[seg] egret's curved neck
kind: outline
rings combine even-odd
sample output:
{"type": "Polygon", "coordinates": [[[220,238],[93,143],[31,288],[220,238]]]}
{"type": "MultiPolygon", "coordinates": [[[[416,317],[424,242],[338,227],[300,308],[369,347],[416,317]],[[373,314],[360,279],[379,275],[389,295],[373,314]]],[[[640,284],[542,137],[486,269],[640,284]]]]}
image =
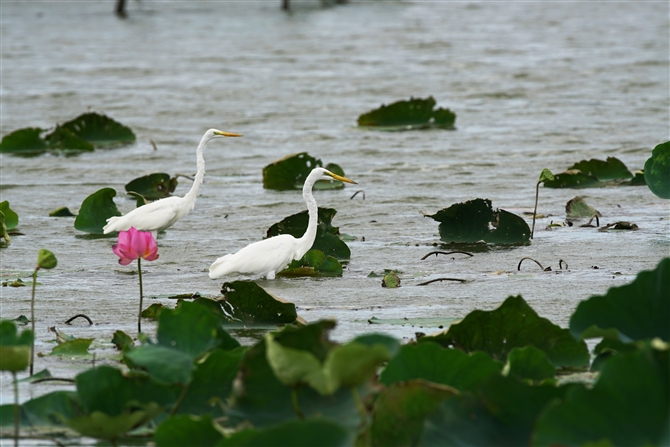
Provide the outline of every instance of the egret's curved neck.
{"type": "Polygon", "coordinates": [[[303,197],[307,206],[309,219],[307,228],[305,233],[302,237],[298,239],[299,249],[299,257],[301,257],[310,249],[314,242],[318,224],[318,209],[316,201],[312,193],[312,188],[316,180],[308,177],[303,187],[303,197]]]}
{"type": "Polygon", "coordinates": [[[197,148],[196,153],[197,162],[196,163],[197,170],[193,184],[190,190],[183,198],[194,203],[204,178],[205,172],[204,148],[209,140],[209,137],[203,136],[197,148]]]}

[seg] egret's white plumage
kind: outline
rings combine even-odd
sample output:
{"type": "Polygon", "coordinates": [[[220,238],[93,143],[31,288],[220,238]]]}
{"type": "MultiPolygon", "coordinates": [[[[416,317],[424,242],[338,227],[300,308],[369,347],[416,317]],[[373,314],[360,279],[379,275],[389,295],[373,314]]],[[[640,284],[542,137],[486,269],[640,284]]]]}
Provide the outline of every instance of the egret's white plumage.
{"type": "Polygon", "coordinates": [[[172,196],[158,200],[140,207],[122,216],[115,216],[107,219],[107,224],[102,228],[105,234],[115,231],[126,231],[131,227],[144,231],[152,231],[155,237],[159,231],[166,229],[182,218],[194,207],[197,195],[205,173],[205,164],[203,152],[206,145],[211,139],[222,137],[237,137],[241,134],[225,132],[210,128],[203,136],[196,150],[197,164],[197,172],[192,186],[189,192],[183,197],[172,196]]]}
{"type": "Polygon", "coordinates": [[[322,179],[329,180],[333,179],[349,183],[357,183],[351,180],[333,173],[323,168],[314,168],[305,181],[303,188],[303,197],[307,206],[309,219],[307,229],[304,235],[299,239],[287,234],[280,235],[253,243],[245,247],[234,254],[229,254],[217,259],[209,268],[209,278],[214,279],[228,275],[247,275],[255,277],[265,277],[269,279],[274,279],[275,275],[286,267],[291,261],[300,259],[311,248],[315,239],[318,221],[318,208],[312,192],[312,188],[315,182],[322,179]]]}

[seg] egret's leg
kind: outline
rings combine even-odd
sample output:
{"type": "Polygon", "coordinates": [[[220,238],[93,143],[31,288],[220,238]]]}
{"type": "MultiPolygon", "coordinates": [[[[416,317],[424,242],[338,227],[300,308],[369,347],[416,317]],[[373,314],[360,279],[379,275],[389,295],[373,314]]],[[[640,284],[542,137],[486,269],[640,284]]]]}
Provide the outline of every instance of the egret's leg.
{"type": "Polygon", "coordinates": [[[275,279],[275,272],[273,271],[267,272],[266,279],[271,280],[275,279]]]}

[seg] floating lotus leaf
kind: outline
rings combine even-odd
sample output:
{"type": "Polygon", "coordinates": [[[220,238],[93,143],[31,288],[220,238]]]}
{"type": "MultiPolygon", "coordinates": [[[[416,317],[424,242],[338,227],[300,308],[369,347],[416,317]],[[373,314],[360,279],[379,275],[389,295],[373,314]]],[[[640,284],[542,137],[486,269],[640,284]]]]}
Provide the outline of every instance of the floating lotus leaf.
{"type": "Polygon", "coordinates": [[[542,381],[542,380],[555,377],[555,367],[545,352],[531,345],[525,347],[512,349],[509,353],[505,370],[508,376],[535,381],[542,381]]]}
{"type": "Polygon", "coordinates": [[[564,329],[539,316],[520,296],[507,298],[500,307],[492,311],[475,310],[469,314],[460,322],[451,325],[447,332],[433,336],[420,338],[419,342],[434,341],[444,346],[457,348],[467,352],[482,351],[501,361],[505,361],[512,348],[532,345],[546,353],[556,367],[586,367],[589,362],[589,355],[585,341],[575,341],[568,329],[564,329]]]}
{"type": "Polygon", "coordinates": [[[171,178],[167,173],[155,173],[134,179],[125,185],[125,189],[128,193],[133,192],[138,194],[148,200],[156,200],[170,196],[174,191],[178,183],[177,178],[171,178]]]}
{"type": "Polygon", "coordinates": [[[232,321],[248,324],[264,324],[268,323],[281,324],[295,323],[298,318],[294,304],[274,297],[253,281],[232,281],[223,284],[221,292],[224,296],[225,301],[222,305],[225,312],[232,321]]]}
{"type": "Polygon", "coordinates": [[[670,296],[670,258],[665,258],[658,265],[655,270],[640,272],[632,283],[619,287],[610,288],[604,296],[593,296],[586,300],[579,303],[570,320],[570,330],[575,337],[590,338],[604,336],[618,338],[625,342],[632,340],[650,339],[656,337],[666,341],[670,341],[670,296]]]}
{"type": "Polygon", "coordinates": [[[637,446],[668,445],[670,409],[670,381],[670,363],[667,345],[656,348],[651,346],[632,352],[621,352],[614,356],[603,365],[599,378],[591,390],[577,386],[561,400],[554,403],[538,420],[532,445],[537,446],[557,445],[572,446],[597,445],[616,445],[637,446]]]}
{"type": "Polygon", "coordinates": [[[658,145],[653,149],[651,157],[645,162],[644,169],[644,178],[650,190],[657,196],[664,199],[670,199],[670,141],[658,145]]]}
{"type": "Polygon", "coordinates": [[[343,270],[342,266],[338,260],[331,256],[326,257],[322,251],[313,249],[306,253],[302,259],[296,261],[292,261],[290,265],[284,270],[279,273],[279,275],[293,277],[301,276],[320,277],[325,277],[342,276],[343,270]]]}
{"type": "Polygon", "coordinates": [[[5,201],[0,202],[0,213],[2,213],[2,216],[0,216],[4,221],[4,223],[6,230],[11,230],[17,227],[19,222],[19,217],[16,212],[13,211],[10,207],[9,203],[6,199],[5,201]]]}
{"type": "Polygon", "coordinates": [[[49,212],[49,217],[76,217],[76,215],[70,211],[67,207],[63,206],[55,209],[49,212]]]}
{"type": "Polygon", "coordinates": [[[116,196],[116,191],[111,188],[103,188],[88,196],[82,203],[79,213],[74,222],[74,226],[77,230],[95,234],[103,234],[103,228],[106,224],[107,219],[113,216],[120,216],[121,214],[112,199],[116,196]]]}
{"type": "Polygon", "coordinates": [[[445,348],[435,343],[424,343],[403,345],[398,354],[393,357],[381,374],[380,382],[387,385],[414,379],[421,379],[440,384],[447,385],[460,390],[473,390],[485,379],[492,374],[499,374],[503,367],[502,363],[493,359],[488,355],[482,352],[467,354],[459,350],[445,348]]]}
{"type": "Polygon", "coordinates": [[[625,183],[626,185],[635,186],[640,186],[647,185],[646,179],[645,178],[644,171],[641,170],[633,172],[634,176],[630,181],[625,183]]]}
{"type": "Polygon", "coordinates": [[[547,180],[543,181],[544,186],[550,188],[585,188],[602,186],[598,178],[592,175],[586,174],[576,169],[572,169],[561,173],[554,174],[554,180],[547,180]]]}
{"type": "Polygon", "coordinates": [[[80,138],[89,142],[98,147],[126,143],[134,142],[136,138],[131,129],[108,117],[97,113],[89,112],[81,115],[59,126],[70,131],[80,138]]]}
{"type": "Polygon", "coordinates": [[[94,151],[94,146],[90,142],[85,140],[69,129],[61,126],[56,126],[55,130],[46,137],[48,141],[50,149],[61,150],[61,151],[88,152],[94,151]]]}
{"type": "Polygon", "coordinates": [[[157,320],[161,312],[166,307],[160,303],[152,303],[148,308],[144,309],[141,313],[141,318],[143,318],[155,321],[157,320]]]}
{"type": "Polygon", "coordinates": [[[27,329],[18,334],[17,328],[14,322],[7,320],[2,320],[0,323],[0,371],[8,371],[15,372],[25,370],[30,363],[30,353],[33,339],[33,335],[32,331],[27,329]]]}
{"type": "Polygon", "coordinates": [[[118,350],[125,351],[133,348],[134,344],[132,337],[123,331],[119,330],[116,330],[113,335],[112,342],[118,350]]]}
{"type": "Polygon", "coordinates": [[[6,135],[2,139],[0,143],[0,152],[5,153],[19,153],[29,155],[33,155],[41,153],[49,149],[46,140],[41,136],[45,131],[40,128],[23,128],[6,135]]]}
{"type": "Polygon", "coordinates": [[[284,447],[307,446],[332,447],[347,447],[353,444],[355,432],[344,427],[337,423],[319,418],[313,418],[304,420],[290,421],[264,429],[248,429],[237,432],[218,443],[215,447],[254,447],[265,446],[284,447]]]}
{"type": "Polygon", "coordinates": [[[458,203],[439,211],[433,215],[427,215],[440,223],[439,228],[441,240],[447,243],[468,243],[487,242],[497,244],[515,244],[528,242],[530,238],[530,229],[525,221],[520,217],[503,210],[493,210],[489,199],[476,199],[462,203],[458,203]]]}
{"type": "Polygon", "coordinates": [[[581,197],[577,196],[567,202],[566,207],[566,214],[569,219],[590,218],[595,216],[602,217],[602,214],[594,208],[586,203],[586,201],[581,197]]]}
{"type": "MultiPolygon", "coordinates": [[[[64,426],[63,419],[74,417],[81,405],[75,392],[71,391],[54,391],[29,400],[20,405],[20,426],[35,429],[35,427],[47,427],[64,426]]],[[[14,422],[14,404],[0,405],[0,427],[11,427],[14,422]]],[[[35,378],[35,374],[31,377],[35,378]]]]}
{"type": "Polygon", "coordinates": [[[204,415],[200,417],[189,415],[178,415],[169,418],[161,423],[156,430],[154,440],[158,447],[181,447],[186,446],[209,447],[215,447],[223,438],[223,433],[215,428],[214,423],[209,415],[204,415]]]}
{"type": "Polygon", "coordinates": [[[186,385],[190,383],[192,378],[194,368],[193,357],[182,351],[169,347],[157,345],[143,345],[124,352],[124,359],[128,362],[135,368],[140,368],[145,371],[154,379],[160,383],[167,384],[175,384],[186,385]]]}
{"type": "MultiPolygon", "coordinates": [[[[529,445],[533,433],[535,422],[547,406],[564,397],[572,388],[584,388],[580,385],[572,385],[557,387],[552,384],[532,386],[514,379],[492,374],[474,394],[466,393],[445,400],[439,406],[425,421],[421,445],[427,447],[435,447],[448,445],[469,446],[503,446],[512,447],[529,445]]],[[[558,445],[547,442],[545,445],[558,445]]]]}
{"type": "Polygon", "coordinates": [[[408,130],[434,128],[453,129],[456,115],[448,109],[434,109],[436,102],[432,96],[425,99],[416,98],[412,98],[395,102],[388,105],[383,105],[379,108],[358,116],[358,126],[365,127],[372,127],[381,128],[385,130],[408,130]]]}
{"type": "Polygon", "coordinates": [[[93,341],[93,338],[77,338],[59,344],[52,349],[51,355],[60,356],[80,356],[89,355],[88,349],[93,341]]]}
{"type": "Polygon", "coordinates": [[[421,441],[425,419],[444,401],[453,398],[458,392],[453,388],[421,380],[414,379],[406,382],[395,383],[380,393],[375,403],[373,414],[372,425],[370,429],[371,445],[388,447],[415,446],[424,445],[421,441]]]}
{"type": "Polygon", "coordinates": [[[569,170],[578,170],[587,175],[595,177],[600,181],[616,180],[634,178],[633,174],[628,169],[625,164],[615,157],[608,157],[606,161],[594,159],[588,160],[583,160],[570,167],[569,170]]]}
{"type": "MultiPolygon", "coordinates": [[[[282,190],[301,190],[307,177],[314,168],[323,166],[322,161],[309,155],[306,151],[305,152],[289,155],[281,159],[275,161],[263,168],[263,185],[265,189],[282,190]]],[[[319,180],[314,186],[314,190],[335,189],[341,189],[345,187],[342,182],[338,181],[319,180]]],[[[340,166],[336,164],[330,163],[325,168],[336,174],[344,176],[344,172],[340,166]]]]}
{"type": "Polygon", "coordinates": [[[392,271],[383,276],[381,286],[385,288],[395,288],[400,287],[401,281],[399,277],[395,272],[392,271]]]}
{"type": "MultiPolygon", "coordinates": [[[[335,209],[318,207],[318,225],[315,240],[311,248],[322,251],[327,256],[331,256],[337,259],[350,259],[350,250],[346,243],[339,238],[339,228],[332,226],[332,220],[337,212],[335,209]]],[[[281,221],[272,225],[267,232],[267,237],[272,237],[281,234],[289,234],[297,238],[302,237],[307,229],[308,223],[308,214],[306,210],[287,217],[281,221]]]]}

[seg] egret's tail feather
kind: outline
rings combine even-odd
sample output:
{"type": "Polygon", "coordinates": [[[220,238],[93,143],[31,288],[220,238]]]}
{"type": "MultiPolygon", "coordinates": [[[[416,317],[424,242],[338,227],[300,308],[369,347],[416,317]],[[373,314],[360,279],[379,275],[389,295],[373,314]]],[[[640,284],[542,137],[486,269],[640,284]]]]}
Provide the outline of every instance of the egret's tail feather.
{"type": "Polygon", "coordinates": [[[103,228],[103,233],[106,234],[111,233],[109,232],[117,231],[115,223],[122,216],[113,216],[107,219],[107,223],[103,228]]]}
{"type": "Polygon", "coordinates": [[[224,276],[231,273],[230,265],[227,265],[229,260],[234,255],[228,254],[219,258],[210,266],[209,271],[209,279],[215,279],[224,276]]]}

